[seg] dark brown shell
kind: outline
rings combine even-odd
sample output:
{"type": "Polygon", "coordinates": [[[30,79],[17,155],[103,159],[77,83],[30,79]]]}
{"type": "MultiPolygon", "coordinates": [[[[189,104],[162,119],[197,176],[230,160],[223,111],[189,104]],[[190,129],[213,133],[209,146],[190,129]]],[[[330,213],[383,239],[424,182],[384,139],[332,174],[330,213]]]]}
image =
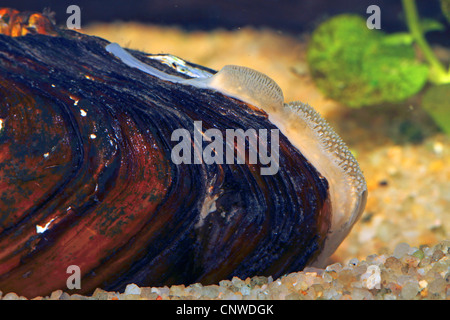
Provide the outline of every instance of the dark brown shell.
{"type": "MultiPolygon", "coordinates": [[[[31,35],[20,37],[0,36],[0,180],[0,290],[30,297],[46,295],[57,289],[73,292],[89,293],[98,287],[109,290],[123,290],[128,282],[143,286],[199,283],[210,284],[235,276],[243,278],[256,275],[277,276],[300,269],[320,252],[330,223],[330,207],[327,182],[290,142],[280,133],[280,165],[277,175],[260,175],[259,165],[223,164],[174,165],[169,152],[177,144],[169,139],[176,128],[187,128],[193,135],[193,121],[202,120],[203,129],[216,128],[225,133],[225,129],[276,129],[261,110],[215,91],[166,82],[125,65],[105,51],[106,41],[69,31],[58,31],[61,36],[31,35]],[[81,290],[67,290],[66,283],[70,264],[81,268],[81,290]],[[202,217],[202,206],[215,198],[215,210],[202,217]],[[37,233],[36,225],[43,226],[50,222],[45,232],[37,233]]],[[[136,51],[135,56],[168,73],[176,72],[136,51]]]]}

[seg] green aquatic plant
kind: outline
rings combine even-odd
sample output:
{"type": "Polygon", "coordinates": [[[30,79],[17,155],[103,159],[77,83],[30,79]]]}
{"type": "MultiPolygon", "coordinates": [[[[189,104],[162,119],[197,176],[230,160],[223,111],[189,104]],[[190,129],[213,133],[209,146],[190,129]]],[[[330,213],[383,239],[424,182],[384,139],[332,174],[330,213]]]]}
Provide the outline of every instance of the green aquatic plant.
{"type": "MultiPolygon", "coordinates": [[[[411,36],[422,52],[430,67],[429,80],[435,84],[441,84],[450,83],[450,68],[448,71],[434,54],[431,48],[425,38],[424,34],[427,30],[421,25],[415,2],[414,0],[401,0],[405,11],[406,20],[411,36]]],[[[441,0],[442,7],[444,14],[448,19],[449,1],[447,0],[441,0]]]]}
{"type": "MultiPolygon", "coordinates": [[[[364,18],[357,15],[349,14],[338,15],[321,24],[313,33],[309,47],[307,57],[311,72],[318,86],[326,95],[354,108],[386,102],[400,102],[422,90],[427,80],[433,84],[444,84],[450,82],[450,70],[446,71],[444,66],[435,56],[424,36],[425,32],[444,28],[438,21],[430,20],[419,20],[414,0],[402,0],[404,7],[409,32],[387,34],[379,30],[368,29],[364,18]],[[417,59],[414,44],[422,51],[425,61],[421,62],[417,59]]],[[[449,0],[442,0],[442,7],[448,6],[449,0]]]]}
{"type": "Polygon", "coordinates": [[[422,100],[422,106],[433,119],[446,134],[450,135],[450,84],[443,84],[430,87],[425,93],[422,100]]]}
{"type": "Polygon", "coordinates": [[[450,0],[441,0],[441,8],[444,15],[449,23],[450,23],[450,0]]]}

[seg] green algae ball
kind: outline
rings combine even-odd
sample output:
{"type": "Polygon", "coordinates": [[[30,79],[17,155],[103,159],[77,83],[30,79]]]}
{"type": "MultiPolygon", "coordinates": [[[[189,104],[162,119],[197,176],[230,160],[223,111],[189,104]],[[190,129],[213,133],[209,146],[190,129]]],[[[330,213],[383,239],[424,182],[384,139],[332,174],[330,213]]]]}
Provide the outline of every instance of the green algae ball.
{"type": "Polygon", "coordinates": [[[359,107],[379,104],[385,102],[399,102],[419,92],[426,82],[428,74],[428,66],[419,63],[416,59],[414,50],[412,46],[401,41],[393,41],[396,36],[389,36],[380,31],[367,28],[365,19],[357,15],[343,14],[334,17],[320,25],[313,33],[311,41],[308,48],[307,57],[311,72],[318,86],[327,96],[351,107],[359,107]]]}

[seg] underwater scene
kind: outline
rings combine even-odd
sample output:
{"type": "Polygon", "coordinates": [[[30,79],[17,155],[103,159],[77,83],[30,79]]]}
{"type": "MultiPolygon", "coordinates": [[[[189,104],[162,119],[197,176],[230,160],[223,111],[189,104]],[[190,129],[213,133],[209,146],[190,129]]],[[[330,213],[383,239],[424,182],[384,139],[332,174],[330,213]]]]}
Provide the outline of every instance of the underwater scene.
{"type": "MultiPolygon", "coordinates": [[[[384,0],[308,1],[282,0],[208,1],[204,0],[62,1],[5,0],[0,3],[0,300],[450,300],[450,0],[384,0]]],[[[209,315],[206,309],[181,309],[179,314],[209,315]]],[[[254,312],[269,314],[270,308],[254,312]]]]}

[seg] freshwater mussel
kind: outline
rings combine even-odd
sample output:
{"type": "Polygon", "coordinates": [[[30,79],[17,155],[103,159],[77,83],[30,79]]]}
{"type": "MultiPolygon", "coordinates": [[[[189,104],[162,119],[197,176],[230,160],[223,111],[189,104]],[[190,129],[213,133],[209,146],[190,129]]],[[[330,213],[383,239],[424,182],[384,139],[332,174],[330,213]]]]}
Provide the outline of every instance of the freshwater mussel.
{"type": "Polygon", "coordinates": [[[46,16],[0,9],[0,172],[0,290],[30,297],[48,294],[57,289],[67,290],[68,266],[77,266],[81,272],[81,288],[69,292],[90,293],[98,287],[108,290],[123,290],[128,283],[149,286],[195,283],[212,284],[224,279],[261,275],[277,277],[313,265],[322,265],[350,230],[365,207],[366,186],[358,165],[342,141],[319,115],[309,106],[299,102],[284,104],[282,91],[272,80],[256,71],[244,67],[228,66],[217,72],[170,55],[151,55],[121,48],[102,39],[56,28],[46,16]],[[256,151],[271,161],[251,161],[251,152],[256,151]],[[236,137],[229,141],[225,136],[234,130],[236,137]],[[225,150],[233,152],[219,161],[219,157],[225,150]],[[218,160],[208,163],[201,155],[218,160]],[[182,141],[192,149],[179,148],[182,141]]]}

